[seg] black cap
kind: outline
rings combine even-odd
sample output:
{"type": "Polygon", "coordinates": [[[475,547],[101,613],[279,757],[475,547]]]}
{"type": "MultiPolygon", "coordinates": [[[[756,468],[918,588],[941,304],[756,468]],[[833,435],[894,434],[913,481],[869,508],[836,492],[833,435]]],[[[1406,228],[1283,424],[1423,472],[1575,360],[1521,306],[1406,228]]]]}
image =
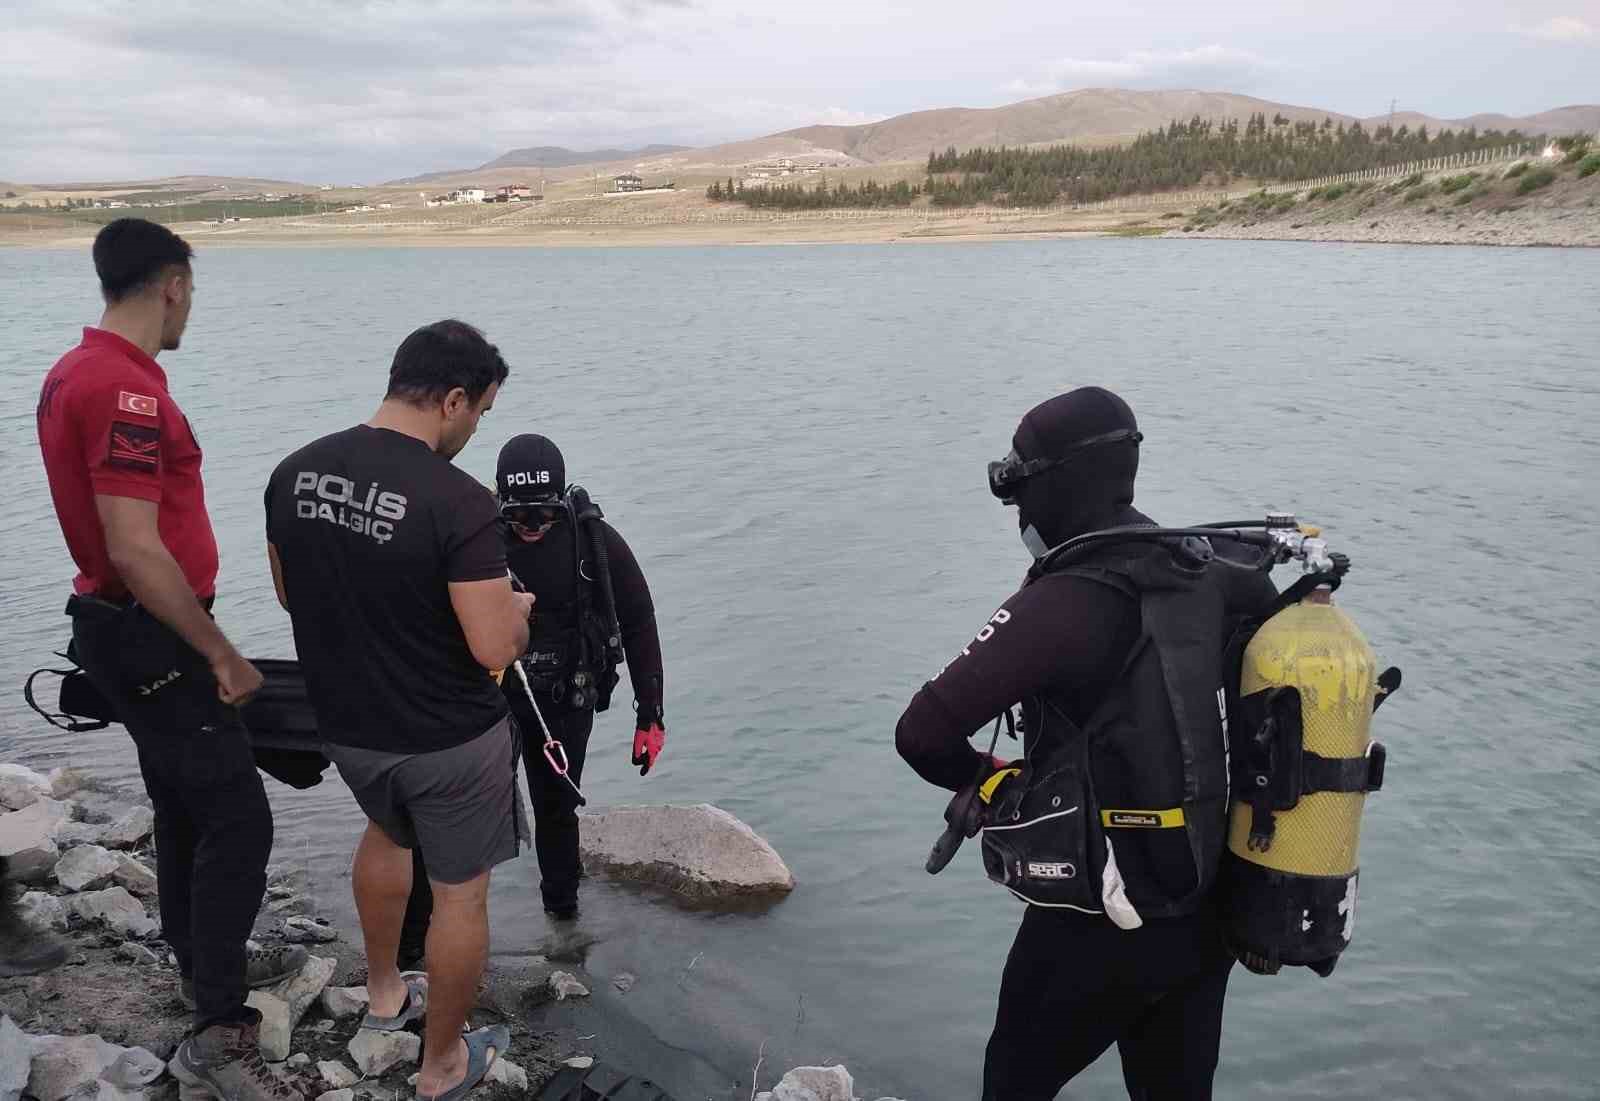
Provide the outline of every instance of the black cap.
{"type": "Polygon", "coordinates": [[[501,449],[497,462],[496,485],[501,500],[534,501],[556,500],[560,498],[566,487],[564,460],[559,448],[549,438],[536,434],[523,434],[510,439],[501,449]]]}
{"type": "Polygon", "coordinates": [[[1038,404],[1023,417],[1011,441],[1018,457],[1023,460],[1065,459],[1041,475],[1023,482],[1016,490],[1021,523],[1034,525],[1050,546],[1087,531],[1115,524],[1117,516],[1132,505],[1139,458],[1138,423],[1128,403],[1107,389],[1091,386],[1070,391],[1038,404]]]}
{"type": "Polygon", "coordinates": [[[1130,406],[1118,395],[1101,387],[1090,386],[1079,388],[1040,403],[1024,416],[1013,437],[1013,444],[1021,458],[1028,459],[1054,458],[1066,454],[1086,441],[1121,431],[1137,431],[1138,424],[1130,406]]]}

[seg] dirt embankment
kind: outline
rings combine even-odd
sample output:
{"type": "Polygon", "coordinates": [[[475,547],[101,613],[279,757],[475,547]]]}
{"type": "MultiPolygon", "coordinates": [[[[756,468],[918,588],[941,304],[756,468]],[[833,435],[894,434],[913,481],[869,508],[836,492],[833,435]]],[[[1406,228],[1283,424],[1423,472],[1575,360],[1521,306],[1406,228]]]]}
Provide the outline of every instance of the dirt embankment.
{"type": "Polygon", "coordinates": [[[1201,209],[1167,232],[1167,237],[1444,244],[1600,247],[1600,168],[1591,168],[1592,160],[1570,163],[1525,162],[1483,170],[1418,174],[1392,181],[1367,181],[1310,189],[1263,192],[1201,209]]]}

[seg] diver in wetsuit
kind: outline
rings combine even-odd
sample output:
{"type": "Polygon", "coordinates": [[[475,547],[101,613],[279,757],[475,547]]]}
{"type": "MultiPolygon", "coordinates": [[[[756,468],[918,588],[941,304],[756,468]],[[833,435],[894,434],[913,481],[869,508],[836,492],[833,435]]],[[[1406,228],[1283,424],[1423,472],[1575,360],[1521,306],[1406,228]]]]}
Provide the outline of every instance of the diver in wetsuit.
{"type": "MultiPolygon", "coordinates": [[[[1006,965],[984,1071],[984,1101],[1046,1101],[1115,1042],[1120,1049],[1127,1088],[1134,1101],[1210,1098],[1231,957],[1222,944],[1212,889],[1225,830],[1226,774],[1223,722],[1215,699],[1232,618],[1265,607],[1275,594],[1264,573],[1187,566],[1162,544],[1142,543],[1107,547],[1067,571],[1035,571],[964,651],[914,696],[897,726],[896,749],[924,780],[955,791],[988,779],[989,807],[1008,806],[1004,838],[1016,860],[995,859],[1027,908],[1006,965]],[[1019,774],[973,748],[970,735],[1021,703],[1026,760],[1019,774]],[[1035,785],[1049,772],[1074,780],[1030,822],[1023,802],[1007,802],[1008,785],[1035,785]],[[1180,647],[1146,625],[1155,599],[1168,599],[1187,635],[1180,647]],[[1167,708],[1164,693],[1193,706],[1167,708]],[[1058,854],[1073,845],[1080,856],[1064,861],[1058,854]],[[1086,762],[1086,767],[1059,769],[1061,761],[1086,762]]],[[[1087,386],[1044,402],[1025,415],[1013,438],[1014,452],[991,472],[991,490],[1018,509],[1023,541],[1035,558],[1073,536],[1119,526],[1154,524],[1132,507],[1141,436],[1129,405],[1110,391],[1087,386]]]]}
{"type": "MultiPolygon", "coordinates": [[[[536,595],[529,647],[520,661],[546,725],[564,749],[571,785],[554,771],[543,751],[544,731],[515,669],[506,670],[501,685],[522,735],[523,755],[534,812],[535,840],[544,910],[558,922],[576,918],[581,864],[578,848],[578,792],[595,714],[609,707],[618,664],[625,662],[634,695],[636,718],[631,760],[646,775],[664,747],[663,666],[654,608],[647,582],[630,547],[580,487],[566,485],[564,459],[556,445],[544,436],[525,433],[508,441],[498,457],[496,482],[509,567],[518,584],[536,595]]],[[[420,962],[430,909],[425,877],[417,876],[401,942],[402,963],[420,962]]]]}

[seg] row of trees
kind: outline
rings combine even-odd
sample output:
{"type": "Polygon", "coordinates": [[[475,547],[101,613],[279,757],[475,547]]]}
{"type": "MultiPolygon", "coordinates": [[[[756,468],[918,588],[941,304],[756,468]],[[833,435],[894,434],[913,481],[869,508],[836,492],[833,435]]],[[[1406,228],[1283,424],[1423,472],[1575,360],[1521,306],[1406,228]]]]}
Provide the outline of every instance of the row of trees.
{"type": "Polygon", "coordinates": [[[909,206],[923,194],[923,187],[902,180],[889,185],[869,180],[856,188],[840,182],[831,188],[824,178],[811,188],[799,183],[753,187],[738,185],[730,177],[725,186],[717,181],[706,190],[707,197],[714,201],[738,201],[753,209],[794,210],[901,208],[909,206]]]}
{"type": "Polygon", "coordinates": [[[1528,141],[1520,132],[1483,131],[1379,126],[1370,130],[1361,123],[1299,121],[1257,113],[1242,121],[1194,118],[1145,133],[1128,145],[1097,148],[1063,145],[1040,148],[985,148],[929,154],[926,183],[837,185],[745,187],[732,180],[711,185],[706,194],[715,201],[737,201],[756,209],[801,210],[906,206],[925,196],[935,206],[962,207],[985,203],[1009,206],[1042,206],[1065,202],[1089,202],[1125,195],[1208,186],[1226,187],[1241,178],[1267,182],[1312,178],[1373,169],[1528,141]]]}
{"type": "Polygon", "coordinates": [[[1128,145],[1091,149],[1065,144],[1042,149],[972,149],[960,154],[953,148],[928,155],[928,194],[937,206],[967,206],[980,201],[1030,207],[1059,202],[1089,202],[1118,196],[1212,185],[1225,186],[1242,177],[1259,181],[1296,180],[1361,171],[1516,143],[1528,139],[1516,131],[1443,130],[1431,135],[1426,128],[1380,126],[1370,131],[1359,122],[1292,122],[1279,114],[1270,121],[1259,112],[1245,121],[1193,118],[1141,135],[1128,145]]]}
{"type": "Polygon", "coordinates": [[[1064,201],[1089,202],[1118,196],[1212,185],[1226,186],[1240,177],[1263,181],[1293,180],[1355,172],[1527,141],[1516,131],[1443,130],[1431,135],[1426,127],[1366,128],[1359,122],[1291,122],[1280,114],[1269,123],[1265,114],[1255,114],[1242,124],[1235,118],[1220,123],[1198,117],[1138,136],[1131,144],[1091,150],[1066,144],[1045,149],[973,149],[959,154],[954,148],[928,156],[928,193],[937,206],[964,206],[982,201],[1029,207],[1064,201]]]}

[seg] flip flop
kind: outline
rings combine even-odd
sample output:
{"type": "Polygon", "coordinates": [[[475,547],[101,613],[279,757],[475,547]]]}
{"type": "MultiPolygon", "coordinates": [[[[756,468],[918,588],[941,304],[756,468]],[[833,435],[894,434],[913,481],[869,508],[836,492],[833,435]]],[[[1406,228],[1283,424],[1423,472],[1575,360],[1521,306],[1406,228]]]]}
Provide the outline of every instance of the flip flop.
{"type": "Polygon", "coordinates": [[[382,1032],[394,1032],[403,1030],[406,1025],[413,1021],[422,1019],[426,1012],[428,990],[426,976],[416,973],[407,973],[404,977],[407,992],[405,1001],[399,1013],[390,1017],[379,1017],[368,1011],[359,1028],[382,1032]]]}
{"type": "Polygon", "coordinates": [[[468,1049],[469,1060],[466,1074],[461,1083],[451,1089],[430,1098],[425,1097],[419,1089],[416,1095],[417,1101],[459,1101],[472,1089],[481,1083],[497,1060],[511,1046],[508,1026],[501,1024],[480,1029],[462,1035],[468,1049]],[[488,1054],[492,1048],[493,1055],[488,1054]]]}

